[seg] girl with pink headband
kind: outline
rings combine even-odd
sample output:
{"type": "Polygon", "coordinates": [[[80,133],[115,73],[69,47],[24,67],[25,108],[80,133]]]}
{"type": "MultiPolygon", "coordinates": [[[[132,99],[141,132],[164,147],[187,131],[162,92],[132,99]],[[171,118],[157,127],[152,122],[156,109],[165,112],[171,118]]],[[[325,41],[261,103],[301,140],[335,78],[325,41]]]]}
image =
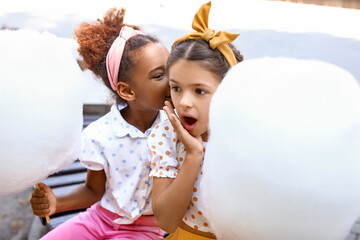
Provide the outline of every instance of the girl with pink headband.
{"type": "Polygon", "coordinates": [[[75,35],[79,44],[79,52],[88,68],[112,91],[115,100],[109,113],[89,125],[83,132],[81,163],[88,169],[86,183],[65,196],[55,196],[51,189],[44,184],[40,183],[41,190],[34,190],[30,202],[35,215],[44,216],[67,210],[88,207],[87,211],[69,220],[48,233],[41,239],[60,239],[64,240],[73,239],[162,239],[164,232],[160,229],[152,211],[151,202],[152,180],[149,176],[150,166],[147,154],[147,139],[153,127],[166,118],[165,112],[160,111],[169,93],[168,83],[165,77],[165,65],[168,54],[167,48],[156,39],[140,32],[138,27],[124,24],[123,20],[126,10],[113,8],[104,15],[104,19],[93,23],[83,23],[75,30],[75,35]]]}

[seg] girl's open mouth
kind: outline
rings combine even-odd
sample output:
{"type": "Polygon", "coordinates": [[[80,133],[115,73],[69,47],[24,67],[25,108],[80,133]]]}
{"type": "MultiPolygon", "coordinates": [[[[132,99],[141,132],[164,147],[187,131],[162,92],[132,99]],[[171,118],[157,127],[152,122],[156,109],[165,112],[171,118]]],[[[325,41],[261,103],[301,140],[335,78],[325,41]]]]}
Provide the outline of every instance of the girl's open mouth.
{"type": "Polygon", "coordinates": [[[184,128],[189,131],[195,128],[195,127],[197,123],[197,119],[193,118],[194,117],[184,116],[183,118],[184,128]]]}

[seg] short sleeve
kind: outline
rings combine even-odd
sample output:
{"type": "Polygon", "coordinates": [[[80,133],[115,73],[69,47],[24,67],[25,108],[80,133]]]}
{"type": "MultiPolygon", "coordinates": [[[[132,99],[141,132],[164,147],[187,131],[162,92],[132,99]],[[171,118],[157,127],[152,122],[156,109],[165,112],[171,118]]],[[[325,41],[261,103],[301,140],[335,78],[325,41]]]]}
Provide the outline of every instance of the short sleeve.
{"type": "Polygon", "coordinates": [[[177,150],[176,148],[178,139],[176,134],[170,122],[166,118],[166,120],[156,125],[150,134],[148,141],[149,157],[151,168],[150,177],[163,177],[174,178],[177,176],[179,169],[179,163],[177,157],[177,150]]]}
{"type": "Polygon", "coordinates": [[[81,148],[80,161],[84,167],[91,170],[98,171],[104,169],[104,165],[106,162],[106,158],[105,158],[101,143],[98,139],[96,139],[97,136],[94,131],[95,130],[95,126],[90,124],[87,128],[83,130],[82,137],[81,148]]]}

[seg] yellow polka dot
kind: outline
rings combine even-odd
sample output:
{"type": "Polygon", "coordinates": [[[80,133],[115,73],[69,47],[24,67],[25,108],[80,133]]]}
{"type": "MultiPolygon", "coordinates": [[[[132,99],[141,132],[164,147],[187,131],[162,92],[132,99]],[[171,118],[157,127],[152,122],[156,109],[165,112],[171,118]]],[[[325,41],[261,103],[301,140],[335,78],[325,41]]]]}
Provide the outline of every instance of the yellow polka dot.
{"type": "Polygon", "coordinates": [[[170,152],[168,151],[164,152],[167,154],[165,155],[170,155],[170,152]]]}
{"type": "Polygon", "coordinates": [[[160,171],[159,175],[160,175],[164,174],[160,171]]]}
{"type": "Polygon", "coordinates": [[[199,198],[195,197],[193,199],[195,202],[199,200],[197,199],[199,198]]]}
{"type": "Polygon", "coordinates": [[[197,188],[193,188],[193,192],[197,192],[197,188]]]}
{"type": "Polygon", "coordinates": [[[157,126],[154,128],[158,129],[159,127],[159,125],[155,125],[157,126]]]}
{"type": "Polygon", "coordinates": [[[187,151],[185,147],[184,150],[185,151],[187,151]]]}
{"type": "Polygon", "coordinates": [[[163,145],[163,142],[160,142],[157,144],[162,145],[163,145]]]}
{"type": "Polygon", "coordinates": [[[197,212],[199,213],[197,214],[202,215],[202,212],[200,211],[197,212]]]}
{"type": "Polygon", "coordinates": [[[163,169],[162,165],[161,167],[160,165],[159,169],[163,169]]]}
{"type": "Polygon", "coordinates": [[[174,168],[177,169],[179,168],[179,165],[178,165],[174,168]]]}
{"type": "Polygon", "coordinates": [[[154,149],[156,148],[153,144],[153,146],[150,147],[154,149]]]}
{"type": "Polygon", "coordinates": [[[164,137],[166,137],[166,134],[164,133],[161,135],[164,137]]]}
{"type": "Polygon", "coordinates": [[[193,215],[190,216],[194,219],[195,219],[195,216],[193,215]]]}
{"type": "Polygon", "coordinates": [[[198,230],[198,226],[196,225],[194,225],[194,229],[198,230]]]}
{"type": "Polygon", "coordinates": [[[184,220],[187,221],[187,217],[184,217],[184,220]]]}
{"type": "Polygon", "coordinates": [[[173,138],[173,142],[176,142],[176,138],[173,138]]]}
{"type": "Polygon", "coordinates": [[[177,176],[177,173],[172,174],[175,176],[177,176]]]}
{"type": "Polygon", "coordinates": [[[151,133],[151,137],[155,137],[155,136],[154,132],[152,135],[151,133]]]}
{"type": "Polygon", "coordinates": [[[169,171],[169,168],[167,168],[166,171],[169,171]]]}
{"type": "Polygon", "coordinates": [[[156,165],[156,163],[151,163],[153,164],[151,165],[155,167],[156,165]]]}
{"type": "Polygon", "coordinates": [[[206,227],[208,227],[208,223],[205,222],[204,225],[206,227]]]}
{"type": "Polygon", "coordinates": [[[163,156],[160,156],[160,160],[163,160],[163,156]]]}
{"type": "Polygon", "coordinates": [[[167,126],[164,127],[165,130],[169,130],[169,127],[167,126]]]}
{"type": "Polygon", "coordinates": [[[183,160],[183,158],[181,157],[179,159],[181,163],[183,160]]]}

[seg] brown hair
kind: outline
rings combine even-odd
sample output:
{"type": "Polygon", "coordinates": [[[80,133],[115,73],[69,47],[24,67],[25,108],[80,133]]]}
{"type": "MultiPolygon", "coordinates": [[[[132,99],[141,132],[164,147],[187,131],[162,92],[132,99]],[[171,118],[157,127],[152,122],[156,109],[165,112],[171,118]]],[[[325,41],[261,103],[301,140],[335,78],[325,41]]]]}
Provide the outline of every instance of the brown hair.
{"type": "MultiPolygon", "coordinates": [[[[177,60],[182,59],[192,61],[196,61],[202,65],[206,69],[210,71],[217,76],[220,81],[225,77],[225,75],[230,68],[229,64],[225,58],[219,50],[211,48],[208,42],[202,39],[191,40],[189,39],[176,43],[172,48],[166,64],[166,69],[167,75],[169,69],[177,60]]],[[[236,59],[238,63],[243,61],[243,57],[237,49],[231,43],[228,44],[234,53],[236,59]]]]}
{"type": "MultiPolygon", "coordinates": [[[[84,61],[87,68],[93,72],[97,77],[101,78],[103,82],[111,91],[117,103],[124,102],[117,93],[111,88],[107,74],[106,63],[106,56],[112,44],[118,35],[123,26],[128,26],[137,30],[141,29],[137,26],[122,23],[126,12],[124,8],[119,9],[115,8],[111,8],[104,15],[103,20],[97,19],[97,21],[90,23],[81,23],[75,31],[75,37],[79,45],[78,51],[83,58],[84,61]]],[[[149,35],[137,35],[132,37],[126,42],[119,69],[118,81],[127,82],[132,80],[132,73],[135,67],[136,60],[134,52],[151,43],[159,42],[159,40],[149,35]]]]}

